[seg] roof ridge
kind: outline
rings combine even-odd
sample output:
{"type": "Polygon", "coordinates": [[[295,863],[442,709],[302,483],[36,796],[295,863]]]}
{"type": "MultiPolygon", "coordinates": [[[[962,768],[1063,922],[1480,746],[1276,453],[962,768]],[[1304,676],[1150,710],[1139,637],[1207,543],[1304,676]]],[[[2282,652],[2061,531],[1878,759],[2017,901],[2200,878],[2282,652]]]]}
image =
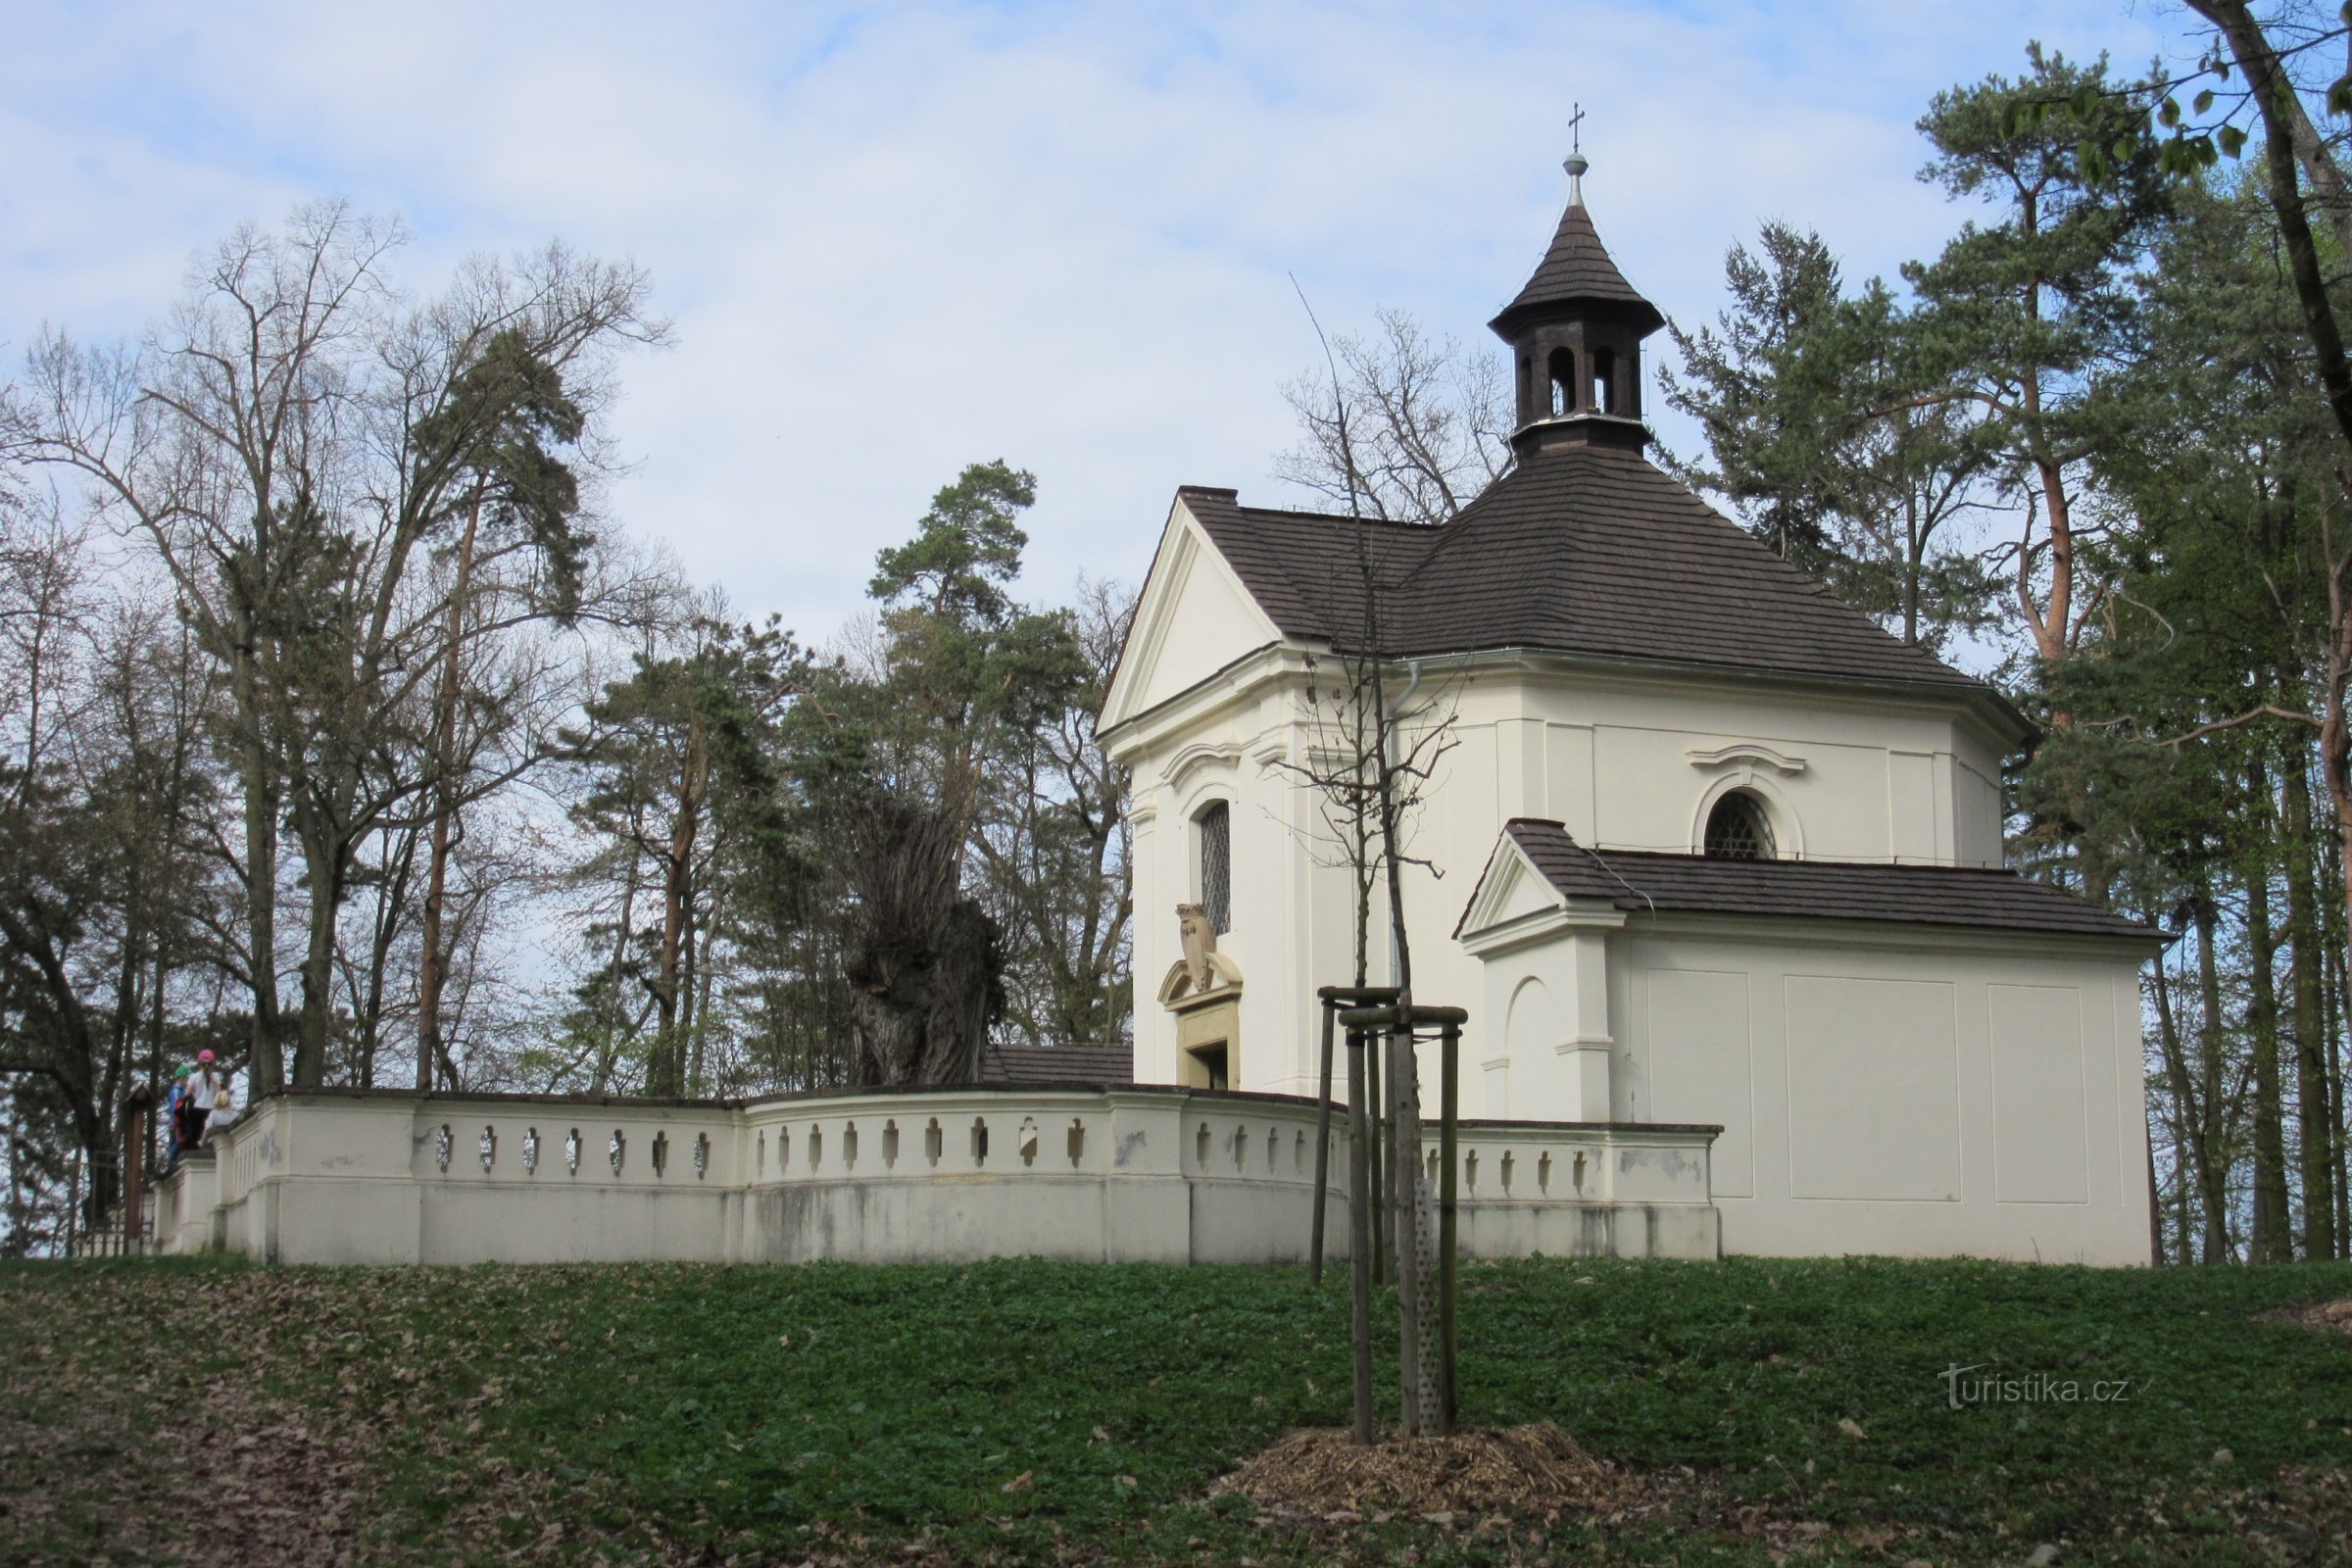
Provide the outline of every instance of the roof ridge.
{"type": "Polygon", "coordinates": [[[1403,530],[1435,530],[1448,525],[1414,522],[1409,519],[1383,517],[1300,508],[1247,506],[1235,502],[1235,510],[1250,514],[1350,523],[1403,530]]]}

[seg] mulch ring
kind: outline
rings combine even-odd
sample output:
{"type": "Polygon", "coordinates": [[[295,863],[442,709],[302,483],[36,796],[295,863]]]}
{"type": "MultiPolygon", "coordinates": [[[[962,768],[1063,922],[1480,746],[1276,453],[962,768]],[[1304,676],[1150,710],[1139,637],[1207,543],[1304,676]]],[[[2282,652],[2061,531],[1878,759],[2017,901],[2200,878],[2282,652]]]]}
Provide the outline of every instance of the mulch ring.
{"type": "Polygon", "coordinates": [[[1555,1520],[1565,1515],[1606,1515],[1623,1509],[1644,1489],[1613,1464],[1590,1453],[1558,1427],[1545,1421],[1507,1429],[1470,1428],[1450,1438],[1410,1439],[1391,1434],[1372,1446],[1358,1446],[1347,1429],[1319,1428],[1296,1431],[1210,1486],[1210,1495],[1236,1494],[1269,1512],[1306,1514],[1339,1524],[1369,1515],[1474,1518],[1503,1512],[1555,1520]]]}
{"type": "Polygon", "coordinates": [[[1555,1424],[1541,1422],[1505,1429],[1470,1428],[1449,1439],[1407,1439],[1389,1433],[1378,1444],[1359,1447],[1346,1429],[1305,1429],[1291,1434],[1209,1487],[1209,1495],[1237,1494],[1258,1507],[1261,1525],[1283,1520],[1343,1539],[1354,1526],[1412,1522],[1510,1539],[1542,1549],[1551,1530],[1584,1528],[1680,1531],[1690,1538],[1761,1541],[1776,1563],[1838,1545],[1866,1552],[1888,1552],[1926,1538],[1918,1528],[1839,1527],[1786,1514],[1771,1502],[1733,1503],[1715,1482],[1683,1465],[1652,1472],[1634,1471],[1591,1453],[1555,1424]]]}
{"type": "Polygon", "coordinates": [[[2261,1315],[2277,1321],[2291,1322],[2314,1328],[2352,1335],[2352,1297],[2299,1307],[2280,1308],[2261,1315]]]}

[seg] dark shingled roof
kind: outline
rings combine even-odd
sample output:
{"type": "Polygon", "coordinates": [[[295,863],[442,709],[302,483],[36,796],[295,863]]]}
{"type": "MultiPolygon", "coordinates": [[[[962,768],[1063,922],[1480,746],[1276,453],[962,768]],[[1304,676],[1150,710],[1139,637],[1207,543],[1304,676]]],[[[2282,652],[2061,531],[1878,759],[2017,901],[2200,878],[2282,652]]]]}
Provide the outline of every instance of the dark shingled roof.
{"type": "Polygon", "coordinates": [[[984,1084],[1021,1083],[1026,1084],[1125,1085],[1135,1082],[1131,1045],[1029,1047],[991,1043],[983,1048],[978,1080],[984,1084]]]}
{"type": "Polygon", "coordinates": [[[1898,922],[2162,941],[2157,929],[2100,908],[2068,892],[1998,869],[1794,860],[1741,860],[1647,852],[1592,851],[1577,844],[1559,821],[1515,817],[1503,830],[1562,897],[1604,900],[1627,911],[1693,912],[1898,922]]]}
{"type": "Polygon", "coordinates": [[[1386,651],[1401,656],[1521,648],[1837,679],[1922,684],[1991,696],[1990,689],[1889,634],[1711,508],[1637,451],[1598,444],[1541,452],[1503,475],[1447,523],[1433,527],[1242,507],[1234,491],[1187,486],[1182,499],[1275,624],[1288,636],[1347,648],[1363,644],[1365,590],[1356,540],[1364,542],[1381,594],[1386,651]]]}
{"type": "Polygon", "coordinates": [[[1573,202],[1565,211],[1544,259],[1514,300],[1494,318],[1494,327],[1508,334],[1509,323],[1539,310],[1572,304],[1601,304],[1615,309],[1617,313],[1640,321],[1645,330],[1655,330],[1665,319],[1625,278],[1603,247],[1585,206],[1573,202]]]}

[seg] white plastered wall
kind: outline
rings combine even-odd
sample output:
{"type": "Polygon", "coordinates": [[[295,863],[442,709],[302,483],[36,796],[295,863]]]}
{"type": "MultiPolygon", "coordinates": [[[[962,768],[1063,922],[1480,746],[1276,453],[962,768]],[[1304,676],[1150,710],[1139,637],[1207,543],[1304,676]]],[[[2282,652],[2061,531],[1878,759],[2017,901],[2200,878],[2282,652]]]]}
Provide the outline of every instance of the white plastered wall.
{"type": "MultiPolygon", "coordinates": [[[[1515,815],[1560,819],[1578,841],[1608,849],[1695,851],[1710,804],[1728,788],[1744,788],[1766,800],[1784,848],[1813,859],[1999,864],[1998,775],[2004,740],[1963,705],[1671,671],[1497,656],[1475,663],[1426,662],[1420,696],[1455,721],[1412,830],[1411,853],[1432,864],[1407,870],[1403,885],[1419,1000],[1470,1008],[1464,1061],[1494,1062],[1503,1018],[1488,1006],[1482,966],[1449,936],[1504,822],[1515,815]]],[[[1137,1074],[1145,1082],[1179,1082],[1175,1025],[1153,995],[1178,953],[1175,906],[1199,897],[1196,815],[1214,799],[1231,803],[1233,929],[1219,941],[1245,973],[1236,1088],[1312,1094],[1318,1024],[1314,988],[1353,979],[1350,878],[1319,837],[1317,800],[1298,780],[1315,739],[1304,712],[1308,650],[1284,641],[1180,501],[1172,513],[1103,715],[1113,754],[1133,770],[1137,1074]]],[[[1468,1102],[1490,1114],[1557,1119],[1570,1113],[1535,1077],[1481,1070],[1468,1102]]],[[[1371,982],[1390,980],[1388,941],[1371,943],[1371,982]]]]}
{"type": "MultiPolygon", "coordinates": [[[[1617,1121],[1719,1124],[1711,1177],[1727,1253],[1972,1255],[2116,1265],[2148,1261],[2149,1224],[2137,945],[2093,939],[1796,920],[1636,914],[1607,937],[1610,1116],[1617,1121]]],[[[1509,928],[1520,940],[1482,939],[1490,1007],[1533,983],[1557,1003],[1577,945],[1592,936],[1564,917],[1523,914],[1509,928]]],[[[1523,1027],[1513,1011],[1507,1055],[1513,1082],[1552,1077],[1591,1002],[1567,981],[1568,1004],[1523,1027]]]]}

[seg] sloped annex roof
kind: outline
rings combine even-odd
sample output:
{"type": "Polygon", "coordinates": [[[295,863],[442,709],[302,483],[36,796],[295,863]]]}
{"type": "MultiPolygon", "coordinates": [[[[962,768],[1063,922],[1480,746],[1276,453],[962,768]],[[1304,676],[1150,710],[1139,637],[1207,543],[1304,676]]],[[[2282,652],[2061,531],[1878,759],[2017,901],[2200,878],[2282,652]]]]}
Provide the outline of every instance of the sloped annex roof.
{"type": "Polygon", "coordinates": [[[1503,832],[1561,897],[1604,901],[1628,912],[1682,912],[1860,920],[2163,941],[2157,929],[2106,910],[2063,890],[2001,869],[1797,860],[1744,860],[1650,852],[1594,851],[1577,844],[1559,821],[1514,817],[1503,832]]]}
{"type": "Polygon", "coordinates": [[[992,1040],[983,1044],[977,1081],[983,1084],[1074,1084],[1094,1086],[1120,1086],[1135,1082],[1132,1045],[1065,1045],[1043,1047],[1008,1045],[992,1040]]]}
{"type": "Polygon", "coordinates": [[[1180,497],[1267,614],[1286,635],[1346,650],[1368,648],[1366,602],[1378,602],[1382,652],[1401,657],[1517,648],[1842,680],[1912,683],[2000,701],[1990,688],[1886,632],[1711,508],[1637,450],[1598,444],[1539,452],[1496,480],[1449,522],[1429,526],[1243,507],[1235,491],[1186,486],[1180,497]]]}

